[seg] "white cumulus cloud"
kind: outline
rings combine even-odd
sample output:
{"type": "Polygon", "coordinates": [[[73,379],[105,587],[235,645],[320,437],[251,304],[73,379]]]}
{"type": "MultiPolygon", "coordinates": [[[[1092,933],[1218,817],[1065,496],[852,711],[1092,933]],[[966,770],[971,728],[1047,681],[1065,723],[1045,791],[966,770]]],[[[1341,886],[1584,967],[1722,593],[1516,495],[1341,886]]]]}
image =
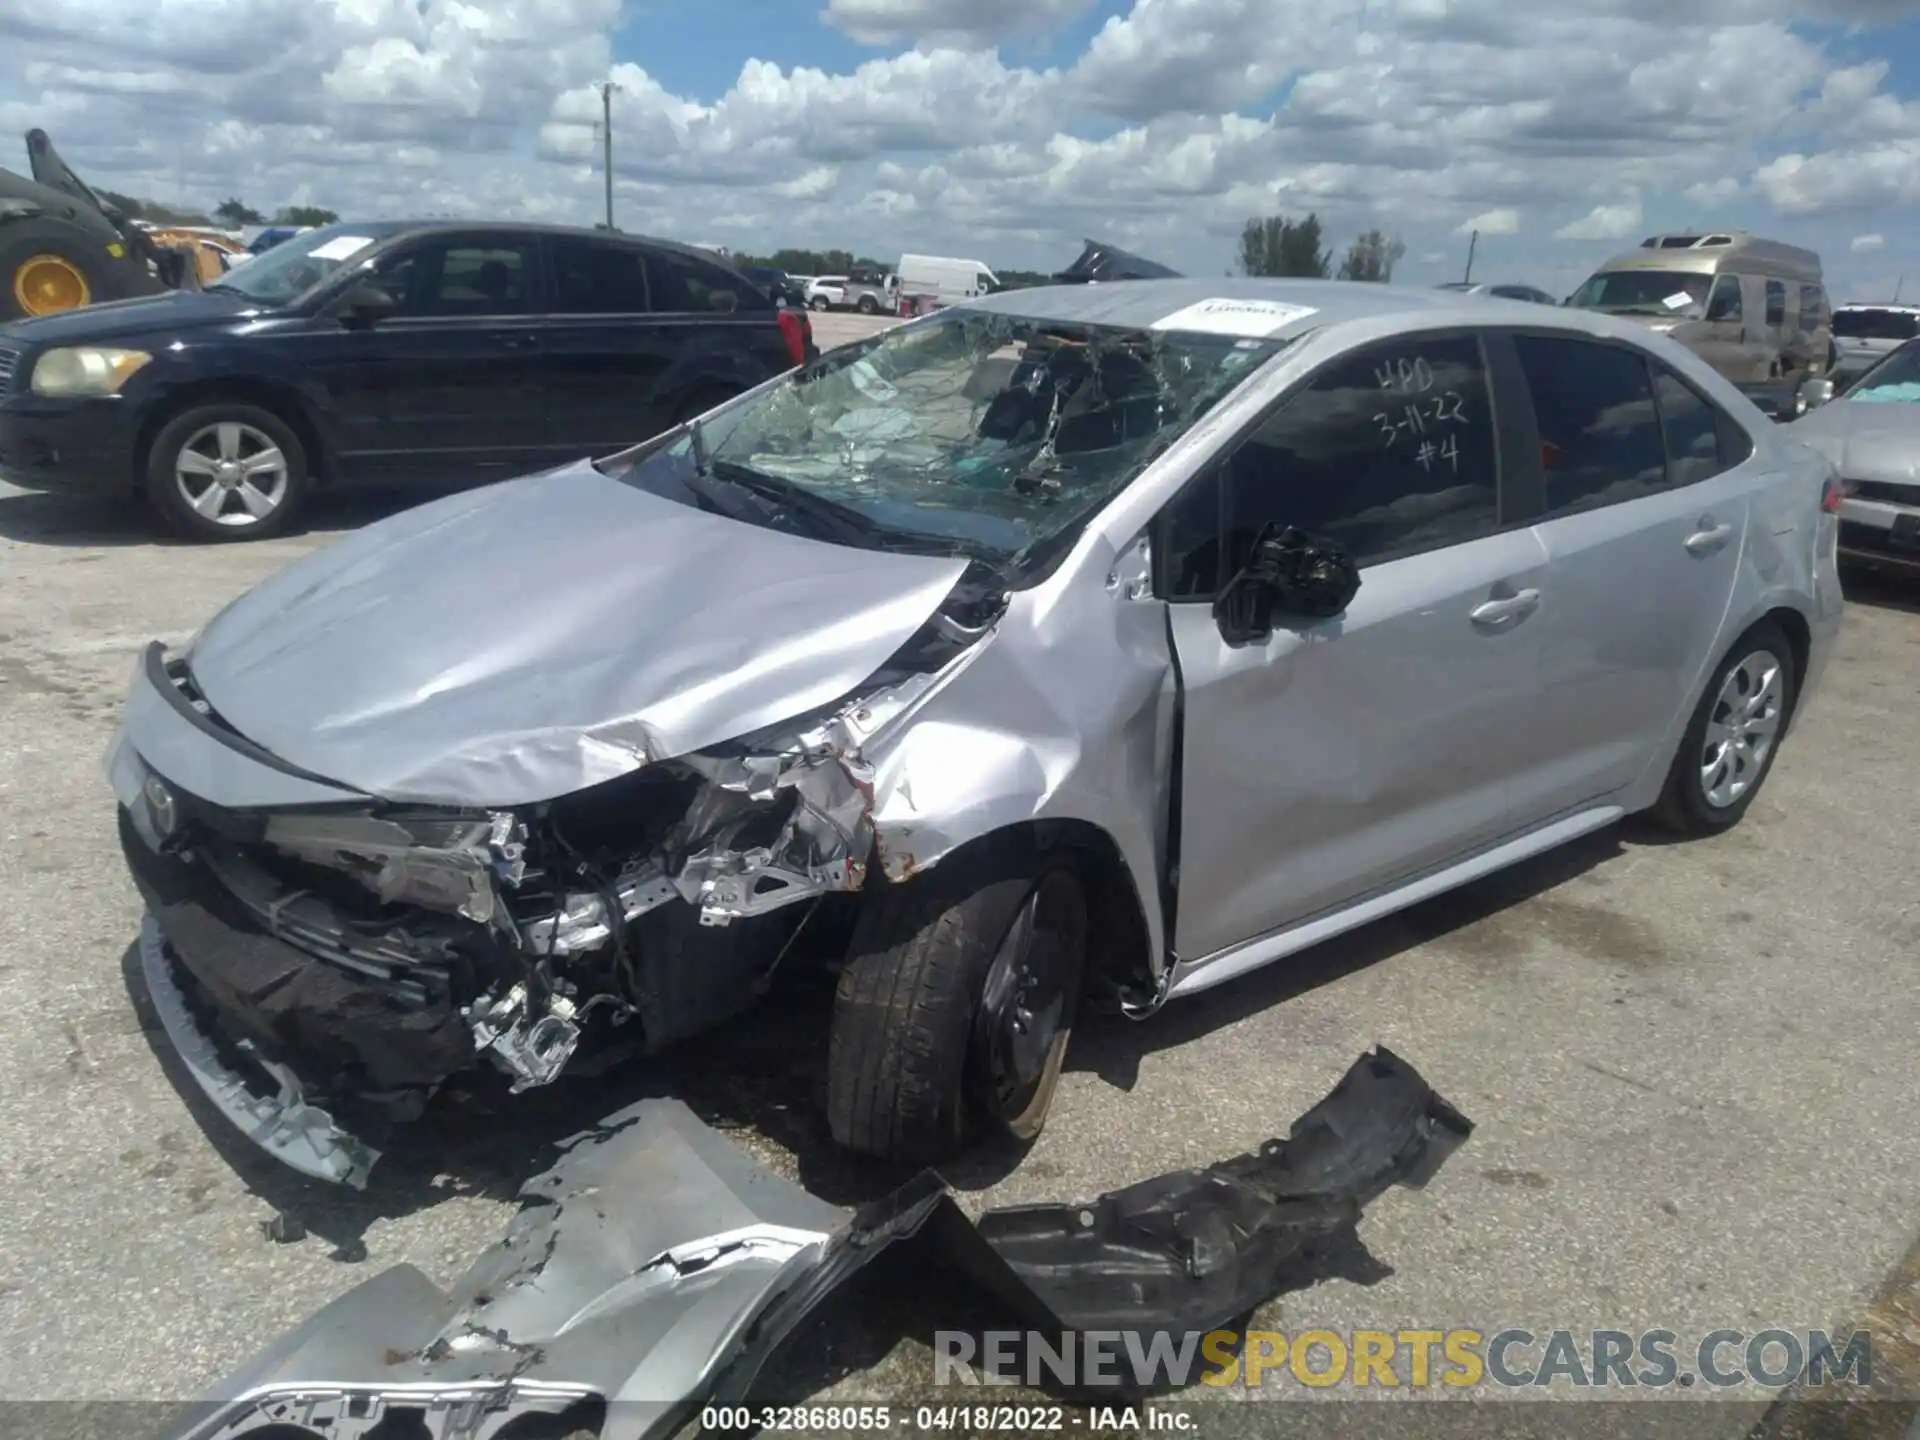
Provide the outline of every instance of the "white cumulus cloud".
{"type": "Polygon", "coordinates": [[[1556,237],[1565,240],[1611,240],[1623,238],[1641,228],[1643,221],[1642,207],[1636,198],[1625,203],[1596,205],[1584,216],[1555,230],[1556,237]]]}
{"type": "Polygon", "coordinates": [[[1516,209],[1502,208],[1483,212],[1468,219],[1455,228],[1454,234],[1466,235],[1476,232],[1488,236],[1517,234],[1520,229],[1520,215],[1516,209]]]}
{"type": "Polygon", "coordinates": [[[1813,246],[1844,268],[1857,232],[1883,235],[1875,266],[1920,268],[1920,98],[1882,53],[1915,0],[1701,0],[1683,7],[1633,0],[1331,0],[1311,8],[1254,0],[814,0],[781,22],[736,35],[716,16],[711,43],[735,78],[716,91],[674,46],[646,41],[648,8],[593,0],[0,0],[0,139],[43,125],[84,178],[117,191],[205,207],[235,195],[264,210],[303,201],[358,215],[463,214],[592,222],[601,207],[598,83],[612,78],[616,213],[628,227],[764,251],[788,244],[984,255],[1005,268],[1055,269],[1094,234],[1203,275],[1221,273],[1249,216],[1318,212],[1333,248],[1375,226],[1407,239],[1414,283],[1453,272],[1465,233],[1498,238],[1501,276],[1562,291],[1581,279],[1596,247],[1647,229],[1699,223],[1753,230],[1813,246]],[[821,25],[808,54],[844,52],[842,63],[797,63],[797,25],[821,25]],[[1836,19],[1861,27],[1843,42],[1812,26],[1836,19]]]}

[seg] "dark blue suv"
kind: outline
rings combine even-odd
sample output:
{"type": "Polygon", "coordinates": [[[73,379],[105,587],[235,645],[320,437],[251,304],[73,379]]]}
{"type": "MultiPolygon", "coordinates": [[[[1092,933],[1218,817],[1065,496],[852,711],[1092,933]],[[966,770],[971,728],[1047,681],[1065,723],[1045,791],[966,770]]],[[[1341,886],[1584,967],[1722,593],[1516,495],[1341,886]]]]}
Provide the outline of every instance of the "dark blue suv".
{"type": "Polygon", "coordinates": [[[334,225],[305,233],[239,265],[209,289],[112,303],[0,326],[0,478],[29,489],[105,493],[142,491],[181,531],[209,539],[257,538],[285,529],[315,485],[472,486],[639,442],[817,355],[805,312],[780,308],[742,275],[689,248],[607,232],[527,225],[437,222],[334,225]]]}

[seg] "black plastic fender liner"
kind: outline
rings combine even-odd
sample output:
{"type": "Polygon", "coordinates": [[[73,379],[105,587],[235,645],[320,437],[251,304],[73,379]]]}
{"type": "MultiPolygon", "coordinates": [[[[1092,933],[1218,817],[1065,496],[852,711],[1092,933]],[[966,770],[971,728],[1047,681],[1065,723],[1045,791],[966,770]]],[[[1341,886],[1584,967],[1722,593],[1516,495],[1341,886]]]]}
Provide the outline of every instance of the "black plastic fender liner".
{"type": "Polygon", "coordinates": [[[966,1278],[1013,1324],[1053,1336],[1090,1331],[1181,1335],[1224,1328],[1285,1289],[1285,1270],[1309,1244],[1353,1227],[1366,1206],[1394,1184],[1421,1189],[1474,1126],[1393,1052],[1380,1048],[1360,1058],[1328,1095],[1293,1123],[1288,1136],[1213,1166],[1154,1177],[1083,1203],[1007,1206],[970,1221],[938,1174],[928,1171],[861,1211],[812,1273],[769,1306],[716,1382],[715,1404],[741,1403],[771,1352],[819,1305],[892,1247],[905,1240],[966,1278]]]}
{"type": "MultiPolygon", "coordinates": [[[[1366,1204],[1394,1184],[1422,1187],[1473,1127],[1398,1056],[1377,1048],[1281,1138],[1217,1165],[1154,1177],[1076,1205],[1009,1206],[970,1220],[941,1176],[929,1170],[849,1216],[757,1166],[675,1101],[646,1100],[569,1142],[561,1162],[522,1187],[529,1202],[507,1235],[444,1294],[409,1266],[384,1272],[281,1337],[214,1392],[214,1406],[182,1440],[235,1440],[269,1430],[276,1440],[370,1440],[383,1410],[415,1411],[423,1435],[491,1440],[519,1419],[584,1401],[606,1401],[595,1432],[604,1440],[663,1440],[697,1418],[702,1407],[745,1404],[766,1364],[798,1326],[874,1263],[940,1265],[1008,1323],[1059,1340],[1084,1332],[1185,1335],[1228,1327],[1288,1285],[1288,1263],[1314,1241],[1352,1227],[1366,1204]],[[487,1417],[478,1431],[453,1425],[476,1404],[487,1417]]],[[[1106,1398],[1136,1393],[1128,1380],[1100,1387],[1106,1398]]]]}

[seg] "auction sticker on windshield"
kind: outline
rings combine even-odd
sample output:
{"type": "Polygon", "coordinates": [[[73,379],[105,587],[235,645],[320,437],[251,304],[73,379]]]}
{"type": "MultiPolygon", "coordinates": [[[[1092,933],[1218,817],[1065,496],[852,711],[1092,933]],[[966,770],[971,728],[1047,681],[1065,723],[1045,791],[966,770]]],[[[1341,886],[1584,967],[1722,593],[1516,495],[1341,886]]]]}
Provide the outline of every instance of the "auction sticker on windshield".
{"type": "Polygon", "coordinates": [[[1158,331],[1181,331],[1253,337],[1269,336],[1285,326],[1317,313],[1314,308],[1267,300],[1212,298],[1189,305],[1154,322],[1149,328],[1158,331]]]}
{"type": "Polygon", "coordinates": [[[334,238],[315,248],[310,254],[310,258],[326,260],[343,260],[372,244],[372,237],[347,235],[334,238]]]}

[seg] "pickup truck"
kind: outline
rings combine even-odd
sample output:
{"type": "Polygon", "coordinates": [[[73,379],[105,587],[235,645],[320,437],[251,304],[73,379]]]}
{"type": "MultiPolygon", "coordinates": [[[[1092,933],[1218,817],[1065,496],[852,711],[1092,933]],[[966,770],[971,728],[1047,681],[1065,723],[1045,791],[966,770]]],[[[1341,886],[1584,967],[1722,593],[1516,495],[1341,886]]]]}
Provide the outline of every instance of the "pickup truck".
{"type": "Polygon", "coordinates": [[[807,287],[807,305],[814,311],[853,310],[866,315],[893,314],[897,304],[897,280],[894,275],[875,272],[855,272],[849,275],[816,277],[807,287]]]}

